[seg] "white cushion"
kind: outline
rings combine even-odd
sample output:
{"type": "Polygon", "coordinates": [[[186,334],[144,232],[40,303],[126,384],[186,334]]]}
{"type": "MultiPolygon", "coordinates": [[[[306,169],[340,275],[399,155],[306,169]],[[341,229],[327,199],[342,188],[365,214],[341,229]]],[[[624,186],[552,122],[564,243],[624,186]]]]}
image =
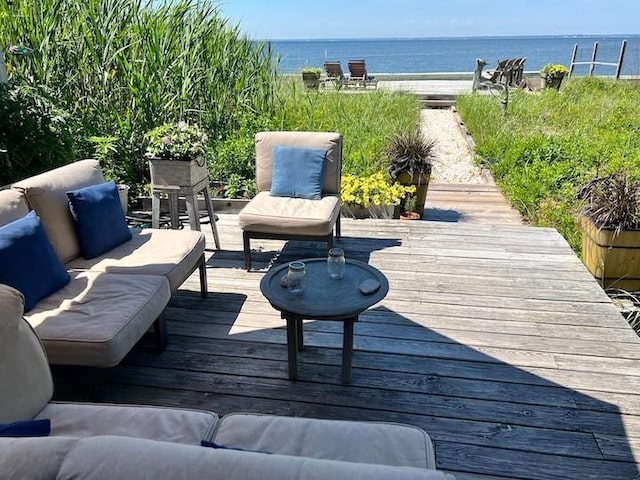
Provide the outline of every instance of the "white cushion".
{"type": "Polygon", "coordinates": [[[214,431],[219,417],[211,412],[172,408],[139,406],[79,403],[64,403],[50,402],[36,418],[51,419],[51,436],[63,436],[84,437],[100,435],[116,435],[152,439],[185,444],[200,445],[201,440],[210,438],[214,431]]]}
{"type": "Polygon", "coordinates": [[[53,383],[46,355],[38,338],[29,325],[23,318],[23,305],[24,299],[21,293],[10,287],[0,283],[0,422],[9,423],[14,421],[30,419],[40,411],[50,399],[53,393],[53,383]]]}
{"type": "Polygon", "coordinates": [[[363,422],[313,419],[306,418],[237,413],[224,416],[214,437],[215,442],[226,446],[294,456],[388,465],[418,467],[436,469],[433,447],[429,436],[421,429],[414,426],[380,422],[363,422]]]}
{"type": "Polygon", "coordinates": [[[32,438],[0,438],[0,478],[5,479],[52,480],[56,480],[58,472],[67,454],[77,443],[79,439],[60,437],[34,437],[32,438]]]}

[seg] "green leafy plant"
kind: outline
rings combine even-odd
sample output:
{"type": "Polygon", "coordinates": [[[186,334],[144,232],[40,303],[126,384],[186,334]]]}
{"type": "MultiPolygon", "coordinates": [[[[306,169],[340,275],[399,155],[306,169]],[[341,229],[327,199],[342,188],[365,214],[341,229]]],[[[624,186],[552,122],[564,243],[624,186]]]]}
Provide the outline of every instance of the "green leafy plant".
{"type": "Polygon", "coordinates": [[[625,172],[618,171],[606,176],[597,178],[588,182],[579,189],[578,196],[582,201],[581,213],[589,218],[600,228],[614,229],[618,233],[623,230],[640,228],[640,180],[633,178],[625,172]]]}
{"type": "Polygon", "coordinates": [[[416,192],[415,186],[404,186],[396,182],[391,184],[382,171],[369,176],[363,177],[352,175],[343,175],[341,181],[341,201],[347,204],[358,205],[366,207],[371,205],[380,206],[396,204],[408,194],[416,192]]]}
{"type": "Polygon", "coordinates": [[[563,76],[569,72],[569,68],[561,64],[547,64],[542,68],[540,72],[542,76],[549,77],[556,77],[563,76]]]}
{"type": "Polygon", "coordinates": [[[177,123],[170,123],[159,126],[146,133],[144,137],[148,140],[145,156],[149,158],[156,158],[170,160],[187,161],[202,157],[206,154],[208,138],[207,134],[196,125],[190,125],[186,122],[182,121],[177,123]]]}
{"type": "Polygon", "coordinates": [[[402,173],[406,173],[411,177],[430,174],[432,170],[435,156],[435,140],[426,138],[419,129],[416,129],[393,136],[386,150],[389,161],[388,172],[393,180],[397,180],[402,173]]]}

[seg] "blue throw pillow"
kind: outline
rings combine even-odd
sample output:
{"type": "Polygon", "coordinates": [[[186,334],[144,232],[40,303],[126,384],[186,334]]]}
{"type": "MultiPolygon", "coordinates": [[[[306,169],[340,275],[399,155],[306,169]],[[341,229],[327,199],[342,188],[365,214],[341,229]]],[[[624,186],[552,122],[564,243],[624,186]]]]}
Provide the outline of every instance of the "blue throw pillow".
{"type": "Polygon", "coordinates": [[[270,452],[259,451],[233,447],[230,447],[210,441],[202,440],[201,442],[201,446],[211,448],[217,449],[230,450],[250,452],[257,453],[270,454],[270,452]]]}
{"type": "Polygon", "coordinates": [[[120,201],[117,187],[114,181],[91,186],[67,193],[83,256],[87,259],[98,257],[115,247],[131,239],[132,235],[127,225],[120,201]]]}
{"type": "Polygon", "coordinates": [[[327,152],[321,149],[294,147],[274,146],[272,183],[269,195],[275,196],[303,198],[317,200],[321,198],[324,176],[324,165],[327,152]]]}
{"type": "Polygon", "coordinates": [[[29,311],[41,300],[66,285],[70,280],[69,275],[50,243],[48,237],[39,217],[33,211],[24,217],[8,224],[0,228],[0,282],[8,285],[20,291],[25,298],[24,312],[29,311]]]}
{"type": "Polygon", "coordinates": [[[51,430],[50,419],[40,419],[36,420],[32,420],[18,421],[7,424],[0,423],[0,437],[36,437],[49,436],[51,430]]]}

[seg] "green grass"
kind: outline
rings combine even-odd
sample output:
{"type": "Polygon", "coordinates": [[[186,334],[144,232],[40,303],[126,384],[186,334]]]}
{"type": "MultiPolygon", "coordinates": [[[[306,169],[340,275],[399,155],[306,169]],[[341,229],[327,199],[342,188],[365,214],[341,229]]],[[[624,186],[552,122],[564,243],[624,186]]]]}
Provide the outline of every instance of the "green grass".
{"type": "Polygon", "coordinates": [[[317,91],[308,90],[302,86],[301,81],[283,81],[277,95],[279,105],[276,112],[278,128],[285,130],[336,131],[343,135],[343,173],[366,176],[386,169],[388,161],[385,157],[384,151],[395,134],[415,130],[420,120],[420,109],[417,97],[413,94],[373,90],[362,92],[334,91],[330,89],[317,91]]]}
{"type": "Polygon", "coordinates": [[[569,80],[560,91],[550,90],[534,95],[516,90],[510,97],[507,116],[502,118],[498,101],[489,95],[467,95],[459,98],[458,107],[461,116],[476,142],[478,155],[489,167],[499,185],[512,204],[534,225],[555,227],[562,233],[576,252],[580,251],[580,232],[575,220],[578,205],[576,195],[578,188],[592,178],[621,169],[635,176],[640,176],[640,116],[636,113],[640,102],[640,88],[634,84],[591,78],[569,80]]]}

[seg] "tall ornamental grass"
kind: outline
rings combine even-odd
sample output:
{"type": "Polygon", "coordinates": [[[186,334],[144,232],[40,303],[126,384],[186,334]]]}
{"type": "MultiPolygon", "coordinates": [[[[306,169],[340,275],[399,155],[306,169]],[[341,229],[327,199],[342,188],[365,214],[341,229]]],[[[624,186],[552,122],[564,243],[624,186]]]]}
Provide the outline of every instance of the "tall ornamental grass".
{"type": "Polygon", "coordinates": [[[366,176],[388,169],[388,162],[384,152],[394,135],[409,131],[414,131],[420,122],[420,106],[417,97],[411,93],[392,92],[380,90],[360,92],[321,90],[306,90],[299,81],[288,81],[284,80],[278,91],[279,106],[276,120],[280,129],[291,130],[306,130],[335,131],[343,134],[343,173],[366,176]]]}
{"type": "Polygon", "coordinates": [[[640,117],[637,112],[640,101],[640,89],[637,84],[593,78],[569,80],[560,91],[548,90],[538,95],[517,91],[511,96],[506,117],[502,117],[498,103],[492,96],[476,95],[461,96],[458,101],[459,112],[477,144],[477,153],[490,168],[496,180],[513,205],[534,225],[555,227],[564,235],[576,252],[580,251],[580,232],[574,218],[578,209],[577,192],[580,186],[592,179],[621,169],[636,177],[640,176],[640,117]]]}
{"type": "Polygon", "coordinates": [[[165,3],[139,0],[15,0],[12,5],[0,2],[0,37],[4,45],[23,45],[33,50],[29,55],[8,55],[7,64],[11,80],[35,87],[46,86],[74,120],[75,156],[92,156],[97,149],[109,174],[137,185],[145,181],[147,170],[143,157],[143,133],[160,124],[180,120],[194,121],[207,130],[213,141],[223,139],[249,117],[270,115],[274,107],[273,94],[274,65],[261,44],[252,42],[220,16],[219,10],[209,2],[194,0],[179,0],[165,3]]]}

